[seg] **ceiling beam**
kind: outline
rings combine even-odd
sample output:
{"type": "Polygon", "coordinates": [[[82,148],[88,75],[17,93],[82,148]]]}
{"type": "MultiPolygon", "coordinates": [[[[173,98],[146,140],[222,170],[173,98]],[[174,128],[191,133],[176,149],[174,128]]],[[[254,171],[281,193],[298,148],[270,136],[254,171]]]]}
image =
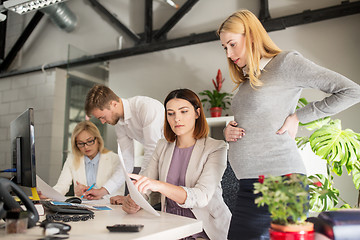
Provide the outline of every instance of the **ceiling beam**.
{"type": "Polygon", "coordinates": [[[117,17],[116,17],[111,13],[100,3],[96,0],[88,0],[92,5],[94,7],[100,11],[106,18],[118,28],[120,29],[132,39],[135,43],[139,43],[141,40],[141,38],[135,33],[118,20],[117,17]]]}
{"type": "Polygon", "coordinates": [[[32,18],[22,33],[9,52],[0,66],[0,72],[6,71],[13,61],[24,44],[44,15],[45,14],[39,11],[36,11],[35,15],[32,18]]]}
{"type": "Polygon", "coordinates": [[[154,36],[154,39],[157,40],[164,37],[176,24],[176,23],[180,21],[180,20],[185,14],[191,10],[191,8],[200,0],[187,0],[182,6],[182,7],[175,12],[175,13],[163,26],[154,36]]]}
{"type": "Polygon", "coordinates": [[[268,0],[260,0],[260,7],[259,20],[262,21],[267,20],[271,18],[269,11],[269,7],[268,0]]]}
{"type": "MultiPolygon", "coordinates": [[[[78,66],[92,63],[105,61],[142,54],[190,45],[218,40],[215,31],[211,31],[209,32],[201,33],[175,39],[163,40],[147,44],[145,43],[129,48],[98,54],[91,56],[86,56],[79,59],[74,59],[69,61],[62,61],[45,65],[43,69],[48,69],[57,67],[62,68],[69,66],[78,66]]],[[[286,27],[304,24],[324,20],[360,13],[360,1],[354,2],[344,2],[340,5],[316,10],[308,10],[301,13],[273,19],[264,20],[263,22],[265,29],[269,32],[286,28],[286,27]]],[[[42,70],[42,66],[10,72],[0,74],[0,79],[9,76],[23,74],[42,70]]]]}
{"type": "Polygon", "coordinates": [[[356,14],[360,13],[360,1],[353,2],[345,1],[338,5],[329,7],[315,10],[306,10],[301,13],[277,18],[263,19],[262,23],[267,31],[271,31],[282,30],[288,27],[290,27],[310,23],[341,17],[349,15],[356,14]]]}
{"type": "Polygon", "coordinates": [[[153,0],[145,0],[145,20],[144,27],[145,41],[146,43],[150,43],[152,41],[153,25],[153,0]]]}

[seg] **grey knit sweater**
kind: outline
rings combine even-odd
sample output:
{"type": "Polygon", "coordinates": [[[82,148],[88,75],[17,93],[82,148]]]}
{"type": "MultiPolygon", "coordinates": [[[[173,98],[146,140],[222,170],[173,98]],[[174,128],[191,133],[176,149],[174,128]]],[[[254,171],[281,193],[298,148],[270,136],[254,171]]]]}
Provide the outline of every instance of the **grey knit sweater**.
{"type": "Polygon", "coordinates": [[[295,142],[287,133],[280,135],[275,134],[283,124],[287,116],[295,112],[297,103],[303,88],[311,88],[318,89],[331,95],[320,101],[313,102],[296,111],[300,122],[304,123],[335,114],[359,102],[360,98],[360,86],[343,76],[337,73],[317,65],[306,59],[297,52],[281,52],[269,62],[262,72],[260,79],[264,84],[255,90],[250,86],[249,81],[242,83],[232,101],[232,109],[235,121],[246,131],[246,135],[236,142],[229,142],[229,160],[238,179],[256,178],[260,175],[282,175],[290,173],[306,173],[305,168],[295,142]]]}

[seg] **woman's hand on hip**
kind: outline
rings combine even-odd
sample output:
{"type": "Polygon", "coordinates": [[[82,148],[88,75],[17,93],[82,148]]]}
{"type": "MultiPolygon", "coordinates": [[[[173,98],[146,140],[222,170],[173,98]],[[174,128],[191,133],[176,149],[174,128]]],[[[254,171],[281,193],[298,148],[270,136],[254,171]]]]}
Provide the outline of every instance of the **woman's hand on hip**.
{"type": "Polygon", "coordinates": [[[223,132],[224,134],[225,140],[228,142],[236,142],[236,141],[244,136],[245,136],[245,131],[243,128],[237,127],[238,123],[234,121],[230,121],[228,125],[226,127],[223,132]]]}
{"type": "Polygon", "coordinates": [[[289,132],[288,133],[292,139],[295,139],[298,129],[299,124],[299,120],[296,114],[296,113],[289,115],[285,120],[284,124],[283,125],[276,133],[280,135],[284,134],[285,132],[289,132]]]}

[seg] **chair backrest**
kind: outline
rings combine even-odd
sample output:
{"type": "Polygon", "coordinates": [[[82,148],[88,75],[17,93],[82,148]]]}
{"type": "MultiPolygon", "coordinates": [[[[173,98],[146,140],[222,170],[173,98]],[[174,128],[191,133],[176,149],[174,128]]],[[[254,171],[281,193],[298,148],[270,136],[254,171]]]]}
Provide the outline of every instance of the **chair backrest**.
{"type": "MultiPolygon", "coordinates": [[[[140,172],[141,168],[142,167],[134,167],[133,172],[131,173],[138,174],[140,172]]],[[[126,184],[126,181],[125,183],[125,189],[124,196],[127,196],[129,193],[128,188],[126,184]]]]}
{"type": "Polygon", "coordinates": [[[234,173],[230,165],[229,160],[227,163],[227,167],[224,173],[221,183],[223,191],[223,197],[225,202],[229,208],[231,212],[235,206],[237,197],[237,193],[239,188],[239,182],[234,173]]]}

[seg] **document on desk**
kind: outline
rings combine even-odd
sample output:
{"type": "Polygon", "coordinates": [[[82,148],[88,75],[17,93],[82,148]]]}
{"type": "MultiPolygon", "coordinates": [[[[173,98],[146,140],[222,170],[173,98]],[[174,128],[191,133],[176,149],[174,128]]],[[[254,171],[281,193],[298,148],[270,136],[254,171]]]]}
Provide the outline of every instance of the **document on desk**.
{"type": "Polygon", "coordinates": [[[160,215],[145,199],[137,189],[129,177],[125,167],[124,162],[121,151],[120,147],[118,145],[118,153],[120,160],[121,164],[120,164],[124,175],[125,177],[125,181],[126,181],[130,196],[131,196],[132,200],[134,200],[137,205],[138,205],[146,211],[157,216],[161,216],[160,215]]]}
{"type": "Polygon", "coordinates": [[[41,179],[37,174],[36,177],[36,182],[37,187],[36,187],[39,192],[40,190],[42,194],[48,198],[52,199],[56,201],[65,201],[66,199],[66,197],[60,193],[58,192],[41,179]]]}

